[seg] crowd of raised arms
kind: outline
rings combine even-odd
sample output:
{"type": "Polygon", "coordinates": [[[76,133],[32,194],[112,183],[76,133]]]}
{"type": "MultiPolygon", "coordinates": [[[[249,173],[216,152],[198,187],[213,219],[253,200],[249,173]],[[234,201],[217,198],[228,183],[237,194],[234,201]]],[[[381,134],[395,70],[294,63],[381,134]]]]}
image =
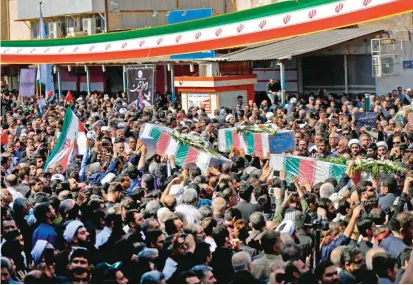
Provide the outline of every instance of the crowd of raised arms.
{"type": "Polygon", "coordinates": [[[216,283],[253,284],[263,283],[276,284],[348,284],[363,283],[367,284],[413,283],[413,174],[413,122],[409,122],[413,97],[411,89],[396,88],[387,94],[371,94],[366,110],[377,114],[376,124],[369,128],[356,126],[356,113],[365,111],[365,94],[330,94],[325,90],[310,94],[288,95],[282,105],[275,81],[268,84],[268,100],[257,103],[239,96],[237,105],[215,110],[208,116],[203,108],[193,107],[186,111],[169,96],[158,95],[155,106],[140,108],[135,104],[128,104],[125,94],[107,94],[96,92],[89,94],[74,94],[74,100],[67,104],[92,135],[88,135],[88,156],[76,155],[66,169],[59,165],[47,168],[45,164],[61,134],[66,107],[64,102],[52,102],[40,108],[34,99],[21,99],[16,92],[3,89],[1,95],[1,283],[8,283],[143,284],[175,283],[184,284],[216,283]],[[345,158],[347,170],[339,179],[331,177],[321,182],[315,183],[289,176],[285,171],[275,171],[269,162],[269,155],[246,154],[244,150],[233,147],[230,153],[220,153],[231,161],[203,171],[193,162],[177,167],[176,157],[155,155],[147,159],[148,147],[140,138],[140,129],[148,122],[173,129],[182,134],[197,133],[217,151],[219,129],[247,125],[265,125],[294,131],[296,149],[283,155],[318,159],[345,158]],[[354,169],[359,160],[391,162],[406,170],[402,173],[383,173],[378,177],[364,174],[355,184],[354,169]]]}

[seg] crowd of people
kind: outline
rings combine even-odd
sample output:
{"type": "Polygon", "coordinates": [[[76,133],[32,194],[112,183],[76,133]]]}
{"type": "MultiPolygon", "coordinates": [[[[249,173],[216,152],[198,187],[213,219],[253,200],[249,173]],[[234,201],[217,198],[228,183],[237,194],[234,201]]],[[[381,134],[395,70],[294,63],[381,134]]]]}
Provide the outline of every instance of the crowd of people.
{"type": "Polygon", "coordinates": [[[16,93],[2,90],[1,215],[1,282],[13,284],[58,283],[92,284],[133,283],[151,284],[168,283],[191,284],[233,283],[237,284],[314,284],[350,284],[357,283],[370,284],[413,283],[413,176],[409,173],[413,168],[413,134],[409,126],[409,110],[403,111],[413,100],[413,91],[400,87],[385,95],[371,94],[368,110],[377,114],[377,125],[372,128],[356,128],[355,113],[364,111],[365,96],[353,94],[329,94],[324,90],[304,95],[288,95],[284,107],[271,87],[271,100],[264,100],[257,105],[252,99],[247,102],[240,96],[236,107],[216,110],[209,117],[203,108],[193,107],[186,112],[168,96],[159,96],[155,107],[141,109],[134,104],[128,104],[125,94],[75,94],[75,100],[67,104],[89,131],[87,157],[75,156],[68,167],[45,168],[45,164],[61,133],[66,107],[64,102],[49,102],[41,111],[34,99],[21,101],[16,93]],[[232,148],[231,153],[221,153],[232,161],[209,169],[205,174],[193,162],[178,168],[173,156],[147,158],[148,148],[139,137],[141,126],[148,122],[165,126],[183,133],[196,133],[217,148],[218,130],[246,124],[264,124],[295,132],[296,149],[290,155],[315,158],[342,157],[348,159],[347,170],[339,180],[332,178],[314,184],[294,177],[288,182],[285,171],[274,171],[269,164],[268,156],[248,155],[241,149],[232,148]],[[392,161],[408,170],[403,176],[385,172],[379,177],[364,176],[357,184],[353,180],[355,160],[361,159],[392,161]]]}

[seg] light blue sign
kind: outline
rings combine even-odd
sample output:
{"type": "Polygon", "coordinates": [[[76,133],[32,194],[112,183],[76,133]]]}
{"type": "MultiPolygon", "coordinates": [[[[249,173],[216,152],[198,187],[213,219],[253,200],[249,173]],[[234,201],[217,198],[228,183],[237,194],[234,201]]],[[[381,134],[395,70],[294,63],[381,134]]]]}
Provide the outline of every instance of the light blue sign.
{"type": "MultiPolygon", "coordinates": [[[[201,8],[203,9],[181,10],[173,11],[169,14],[168,19],[168,24],[175,24],[188,21],[200,19],[210,17],[213,15],[213,10],[210,8],[201,8]]],[[[172,55],[170,59],[196,59],[211,58],[215,57],[215,50],[210,50],[208,51],[199,52],[193,53],[176,55],[172,55]]]]}

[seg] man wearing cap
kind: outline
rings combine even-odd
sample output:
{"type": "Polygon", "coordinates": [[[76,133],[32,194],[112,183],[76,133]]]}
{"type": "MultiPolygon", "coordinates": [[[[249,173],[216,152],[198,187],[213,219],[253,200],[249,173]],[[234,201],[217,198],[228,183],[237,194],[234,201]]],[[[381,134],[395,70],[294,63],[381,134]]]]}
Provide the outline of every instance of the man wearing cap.
{"type": "Polygon", "coordinates": [[[63,236],[65,240],[72,248],[79,247],[83,247],[90,248],[90,236],[87,230],[84,226],[82,222],[75,220],[70,222],[66,225],[66,229],[64,231],[63,236]]]}
{"type": "Polygon", "coordinates": [[[377,158],[380,159],[386,159],[386,155],[388,151],[388,147],[387,143],[383,141],[378,141],[376,145],[377,145],[377,158]]]}
{"type": "Polygon", "coordinates": [[[361,149],[361,144],[360,140],[356,139],[353,139],[349,141],[348,146],[350,150],[350,153],[353,158],[355,158],[360,155],[361,149]]]}

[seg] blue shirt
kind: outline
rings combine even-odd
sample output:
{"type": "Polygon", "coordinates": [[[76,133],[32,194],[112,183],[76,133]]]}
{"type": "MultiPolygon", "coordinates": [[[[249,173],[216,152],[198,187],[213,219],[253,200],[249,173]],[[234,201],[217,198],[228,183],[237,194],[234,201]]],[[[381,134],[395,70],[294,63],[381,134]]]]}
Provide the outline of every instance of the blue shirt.
{"type": "Polygon", "coordinates": [[[397,258],[399,265],[400,263],[400,255],[401,253],[407,246],[402,239],[396,237],[392,235],[391,235],[384,239],[383,239],[381,243],[380,242],[380,247],[384,249],[395,257],[397,258]]]}
{"type": "Polygon", "coordinates": [[[331,252],[336,248],[342,245],[344,245],[348,243],[350,239],[343,234],[341,234],[338,239],[337,239],[329,244],[322,247],[321,252],[321,259],[322,261],[331,259],[330,258],[331,252]]]}
{"type": "Polygon", "coordinates": [[[197,206],[196,204],[196,208],[198,208],[198,209],[203,206],[211,206],[212,204],[211,200],[203,198],[200,198],[198,201],[197,206]]]}
{"type": "Polygon", "coordinates": [[[45,240],[49,243],[56,247],[56,244],[57,234],[52,226],[48,224],[42,223],[37,228],[33,233],[32,238],[32,247],[34,247],[37,241],[40,240],[45,240]]]}
{"type": "Polygon", "coordinates": [[[379,278],[379,283],[382,284],[393,284],[393,282],[391,282],[391,280],[387,278],[379,278]]]}

